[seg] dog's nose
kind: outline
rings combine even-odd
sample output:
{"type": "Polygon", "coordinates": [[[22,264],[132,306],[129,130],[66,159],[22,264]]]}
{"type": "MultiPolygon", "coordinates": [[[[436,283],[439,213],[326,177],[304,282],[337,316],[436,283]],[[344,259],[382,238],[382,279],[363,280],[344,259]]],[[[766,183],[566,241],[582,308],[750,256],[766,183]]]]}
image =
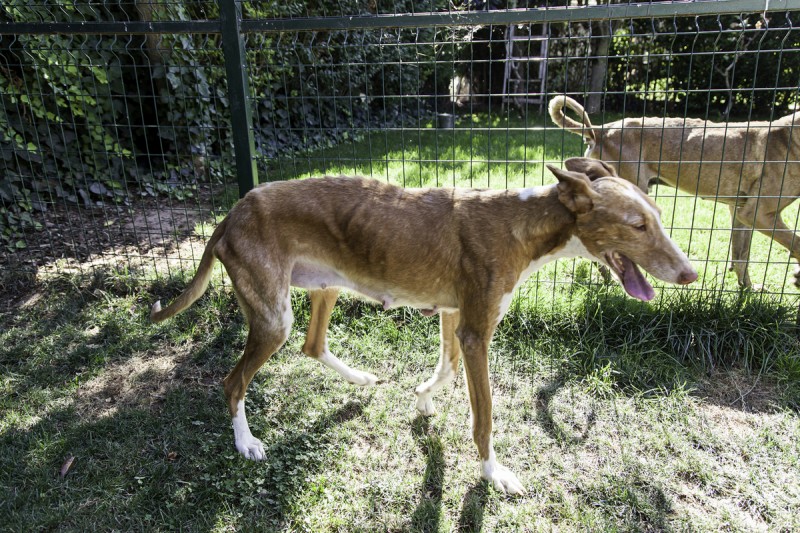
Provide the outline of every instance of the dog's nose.
{"type": "Polygon", "coordinates": [[[678,281],[678,283],[684,285],[689,284],[695,281],[698,277],[697,272],[693,270],[688,270],[690,271],[685,271],[680,274],[678,281]]]}

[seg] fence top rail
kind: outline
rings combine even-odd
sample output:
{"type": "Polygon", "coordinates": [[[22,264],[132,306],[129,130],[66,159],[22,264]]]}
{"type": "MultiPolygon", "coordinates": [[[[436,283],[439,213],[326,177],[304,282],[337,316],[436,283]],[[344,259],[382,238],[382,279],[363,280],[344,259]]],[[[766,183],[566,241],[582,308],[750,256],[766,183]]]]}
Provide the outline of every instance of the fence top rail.
{"type": "MultiPolygon", "coordinates": [[[[442,26],[471,26],[489,24],[506,25],[510,24],[574,22],[713,15],[733,15],[758,12],[800,11],[800,0],[689,0],[683,1],[611,4],[591,6],[568,6],[482,11],[456,11],[367,15],[262,19],[243,19],[240,26],[243,32],[266,32],[352,30],[391,28],[412,28],[442,26]]],[[[68,22],[0,22],[0,35],[43,34],[136,34],[221,33],[220,21],[215,19],[188,21],[92,21],[68,22]]]]}

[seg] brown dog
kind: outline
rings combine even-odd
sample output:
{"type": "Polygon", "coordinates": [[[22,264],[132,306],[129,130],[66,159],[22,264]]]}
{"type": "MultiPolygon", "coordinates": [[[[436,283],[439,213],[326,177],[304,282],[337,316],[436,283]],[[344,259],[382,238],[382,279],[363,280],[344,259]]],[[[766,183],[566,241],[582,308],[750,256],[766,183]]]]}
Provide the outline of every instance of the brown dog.
{"type": "Polygon", "coordinates": [[[491,439],[492,407],[488,368],[488,345],[495,329],[508,308],[516,287],[541,266],[560,257],[585,256],[609,266],[630,295],[648,301],[655,293],[636,265],[667,282],[687,284],[698,277],[688,260],[664,232],[657,207],[639,189],[613,175],[613,169],[600,162],[575,158],[566,164],[577,172],[549,167],[559,180],[557,185],[515,190],[405,189],[363,178],[332,177],[266,184],[248,193],[230,212],[210,237],[196,274],[184,292],[164,310],[157,301],[150,314],[153,321],[165,320],[189,306],[206,290],[215,258],[224,264],[250,328],[244,354],[223,384],[233,423],[236,448],[247,458],[259,460],[266,456],[261,442],[252,435],[245,417],[244,392],[255,373],[285,341],[291,328],[290,285],[308,289],[311,301],[311,316],[303,352],[332,368],[353,384],[372,385],[377,381],[374,375],[350,368],[329,352],[325,332],[340,288],[349,289],[389,307],[409,306],[441,315],[441,356],[433,377],[417,388],[417,407],[424,416],[434,413],[432,394],[454,376],[462,353],[473,416],[472,432],[481,459],[482,475],[500,490],[519,494],[525,490],[514,474],[496,461],[491,439]],[[592,183],[585,173],[598,177],[592,183]]]}
{"type": "MultiPolygon", "coordinates": [[[[800,130],[800,112],[770,122],[716,123],[688,118],[629,118],[594,127],[581,105],[570,97],[562,95],[550,99],[549,110],[552,121],[565,130],[581,135],[588,144],[584,156],[609,161],[617,165],[619,175],[647,192],[649,183],[656,178],[687,193],[728,205],[732,216],[731,269],[735,271],[740,285],[751,287],[748,268],[753,228],[766,235],[788,249],[794,259],[800,262],[800,237],[784,223],[780,213],[800,195],[800,130]],[[583,118],[581,123],[564,115],[565,106],[583,118]]],[[[800,270],[795,273],[795,284],[800,286],[800,270]]]]}

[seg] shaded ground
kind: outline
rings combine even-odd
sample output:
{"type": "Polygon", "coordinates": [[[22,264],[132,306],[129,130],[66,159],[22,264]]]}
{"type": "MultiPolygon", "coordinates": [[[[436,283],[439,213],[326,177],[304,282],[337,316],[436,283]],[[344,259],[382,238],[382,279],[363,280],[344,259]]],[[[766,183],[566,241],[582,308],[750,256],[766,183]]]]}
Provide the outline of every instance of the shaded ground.
{"type": "Polygon", "coordinates": [[[71,205],[58,204],[36,217],[43,228],[29,231],[25,234],[26,249],[0,254],[0,268],[20,273],[59,273],[84,272],[96,266],[136,269],[158,267],[160,261],[180,262],[185,259],[191,259],[195,243],[190,239],[197,236],[196,228],[199,223],[213,221],[213,214],[219,206],[220,198],[213,199],[221,193],[206,185],[198,187],[195,197],[182,201],[166,198],[138,198],[129,206],[107,205],[89,209],[71,205]]]}
{"type": "MultiPolygon", "coordinates": [[[[462,375],[437,397],[438,415],[426,420],[413,411],[413,387],[429,375],[436,362],[437,324],[410,311],[381,312],[346,299],[332,319],[331,348],[350,364],[376,373],[386,381],[372,389],[354,388],[299,353],[307,310],[301,297],[294,299],[297,322],[287,346],[259,373],[248,394],[248,414],[253,430],[267,445],[268,461],[256,464],[242,460],[233,450],[229,419],[218,384],[244,347],[244,326],[231,291],[216,283],[200,302],[171,321],[153,326],[146,318],[154,298],[174,296],[183,286],[180,276],[147,283],[119,267],[150,267],[163,274],[192,263],[203,242],[195,226],[211,215],[209,206],[181,212],[152,205],[110,218],[93,234],[81,235],[96,219],[78,224],[75,212],[53,213],[46,240],[32,250],[57,250],[52,255],[35,253],[0,275],[0,461],[0,523],[46,530],[124,529],[349,531],[670,530],[797,530],[800,504],[797,398],[786,399],[786,384],[775,375],[719,366],[708,372],[670,351],[647,391],[637,387],[634,367],[648,374],[667,345],[653,337],[653,328],[603,306],[562,326],[551,320],[512,319],[494,341],[491,357],[498,457],[517,472],[530,491],[526,498],[507,498],[483,484],[468,427],[469,412],[462,375]],[[111,267],[109,275],[52,277],[20,274],[29,266],[35,274],[88,271],[90,266],[111,267]],[[635,366],[621,364],[625,342],[631,349],[635,366]],[[620,343],[611,321],[621,321],[624,334],[620,343]],[[66,475],[57,474],[69,458],[75,459],[66,475]],[[579,336],[558,335],[578,330],[579,336]]],[[[678,324],[673,334],[710,328],[705,316],[702,324],[678,324]]]]}

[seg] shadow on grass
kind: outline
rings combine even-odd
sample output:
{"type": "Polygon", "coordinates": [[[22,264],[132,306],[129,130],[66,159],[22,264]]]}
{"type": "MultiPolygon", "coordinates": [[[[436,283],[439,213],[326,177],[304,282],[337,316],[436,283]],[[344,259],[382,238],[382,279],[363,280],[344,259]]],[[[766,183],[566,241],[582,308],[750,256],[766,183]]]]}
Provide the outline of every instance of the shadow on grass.
{"type": "Polygon", "coordinates": [[[596,416],[594,410],[590,410],[586,417],[586,422],[578,435],[564,430],[554,417],[551,408],[551,404],[553,399],[558,392],[565,384],[566,377],[562,375],[557,376],[547,384],[538,389],[536,393],[536,403],[537,409],[536,418],[541,428],[552,438],[557,442],[567,445],[578,445],[584,443],[588,438],[592,428],[596,421],[596,416]]]}
{"type": "Polygon", "coordinates": [[[464,497],[458,521],[457,531],[478,532],[482,530],[485,510],[488,500],[488,481],[481,479],[468,489],[464,497]]]}
{"type": "MultiPolygon", "coordinates": [[[[420,500],[412,515],[409,528],[413,531],[430,532],[439,531],[441,526],[443,483],[445,472],[445,464],[443,446],[437,429],[431,426],[429,418],[419,414],[412,423],[411,431],[421,450],[428,459],[421,489],[420,500]]],[[[458,531],[482,531],[484,508],[488,500],[488,483],[484,480],[480,480],[468,490],[464,497],[458,521],[458,531]]]]}
{"type": "Polygon", "coordinates": [[[659,484],[651,479],[645,478],[645,474],[634,469],[634,471],[624,471],[600,476],[586,487],[579,487],[577,493],[587,506],[601,509],[608,522],[623,530],[638,531],[669,531],[670,517],[674,512],[670,499],[659,484]]]}
{"type": "Polygon", "coordinates": [[[325,467],[325,457],[338,425],[362,415],[364,405],[354,401],[322,414],[298,414],[309,423],[303,431],[272,431],[266,442],[266,460],[260,464],[245,460],[234,450],[229,418],[217,391],[177,388],[171,391],[161,411],[154,413],[139,409],[124,409],[97,421],[81,422],[72,408],[49,412],[29,428],[7,432],[0,437],[2,450],[0,488],[5,495],[0,510],[5,525],[13,531],[34,530],[211,530],[220,521],[258,530],[290,527],[298,517],[295,501],[307,488],[314,473],[325,467]],[[63,478],[58,472],[67,457],[75,457],[72,468],[63,478]]]}
{"type": "Polygon", "coordinates": [[[264,485],[257,491],[258,498],[265,503],[275,505],[267,513],[266,517],[275,525],[286,526],[296,498],[305,488],[311,475],[318,471],[322,464],[322,459],[326,447],[331,444],[331,434],[334,427],[361,416],[365,406],[362,402],[350,401],[344,405],[325,414],[314,421],[306,431],[292,432],[285,437],[266,444],[266,468],[263,474],[264,485]]]}
{"type": "Polygon", "coordinates": [[[444,469],[445,465],[442,443],[435,427],[431,427],[428,417],[418,415],[412,423],[411,431],[427,461],[421,489],[420,501],[412,515],[410,525],[412,531],[439,531],[442,511],[441,505],[443,490],[444,469]]]}
{"type": "MultiPolygon", "coordinates": [[[[504,345],[513,346],[526,334],[532,350],[556,362],[558,379],[565,381],[584,378],[594,380],[601,376],[612,389],[647,395],[659,395],[682,389],[698,390],[710,388],[697,386],[732,373],[750,376],[725,406],[756,412],[772,412],[775,408],[797,410],[800,403],[800,388],[790,385],[800,380],[800,341],[795,323],[795,306],[758,293],[694,292],[690,291],[664,292],[653,305],[629,298],[612,287],[595,286],[583,293],[577,292],[573,296],[582,300],[567,313],[555,314],[546,308],[541,313],[535,304],[518,306],[516,315],[507,317],[498,332],[504,345]],[[784,385],[772,387],[773,401],[743,401],[741,392],[752,394],[748,382],[761,386],[779,379],[784,385]]],[[[542,390],[538,401],[546,401],[555,391],[542,390]]],[[[708,398],[719,397],[718,390],[708,398]]]]}
{"type": "MultiPolygon", "coordinates": [[[[294,528],[293,521],[303,517],[311,480],[330,466],[328,449],[341,444],[337,426],[362,415],[363,404],[349,402],[335,409],[306,402],[314,392],[309,385],[279,391],[283,405],[292,407],[276,414],[260,404],[257,435],[265,441],[268,457],[266,463],[249,463],[236,453],[219,382],[241,352],[243,324],[231,294],[220,291],[178,317],[169,327],[158,329],[144,324],[147,302],[141,302],[136,315],[124,290],[118,300],[106,285],[93,289],[67,283],[42,287],[44,306],[19,310],[19,315],[2,319],[15,330],[0,349],[3,393],[0,404],[13,412],[0,433],[0,495],[0,521],[12,530],[31,529],[102,530],[209,529],[220,523],[246,529],[294,528]],[[80,381],[141,353],[152,354],[156,345],[190,354],[176,360],[175,373],[158,404],[118,405],[93,418],[77,414],[72,395],[80,381]],[[77,457],[71,471],[62,480],[57,472],[68,456],[77,457]]],[[[537,421],[554,437],[557,431],[550,407],[563,384],[573,376],[591,376],[597,369],[612,365],[614,384],[622,389],[664,391],[707,363],[722,366],[749,363],[757,369],[765,362],[798,360],[795,333],[784,328],[785,316],[760,302],[739,309],[721,308],[720,317],[711,313],[711,302],[676,302],[661,309],[640,305],[622,296],[604,295],[588,301],[567,318],[526,315],[525,331],[539,331],[563,353],[577,353],[560,374],[538,392],[537,421]],[[738,349],[742,355],[706,351],[738,349]],[[769,352],[753,354],[760,345],[769,352]]],[[[583,490],[589,507],[596,501],[619,502],[620,520],[658,529],[668,525],[669,499],[641,473],[623,475],[618,482],[593,483],[583,490]]],[[[417,530],[436,530],[442,526],[445,465],[441,439],[426,419],[419,417],[410,430],[428,460],[418,502],[408,526],[417,530]]],[[[487,485],[480,480],[465,494],[458,522],[459,530],[481,530],[488,498],[487,485]]],[[[337,325],[381,312],[369,306],[355,306],[337,325]]],[[[512,318],[505,343],[521,343],[512,318]]],[[[152,373],[142,377],[153,382],[165,379],[164,374],[152,373]]]]}
{"type": "Polygon", "coordinates": [[[0,368],[5,398],[0,399],[4,427],[0,427],[0,521],[12,530],[99,530],[211,529],[221,521],[266,530],[298,520],[296,501],[306,490],[315,472],[324,467],[339,434],[337,426],[362,415],[364,404],[350,401],[335,409],[309,405],[306,389],[282,391],[281,402],[293,406],[286,421],[271,420],[269,412],[261,413],[259,436],[265,441],[267,458],[262,464],[246,461],[234,450],[233,437],[219,382],[241,352],[243,323],[239,314],[215,321],[214,314],[235,309],[233,296],[188,310],[169,328],[158,329],[145,321],[146,301],[135,314],[127,302],[119,306],[109,295],[72,284],[43,286],[43,307],[25,309],[3,322],[13,327],[0,350],[0,368]],[[58,474],[68,456],[76,458],[65,477],[58,474]],[[147,365],[154,360],[167,360],[165,369],[147,365]],[[121,381],[134,390],[120,394],[121,381]],[[104,380],[112,373],[116,384],[104,380]],[[102,377],[101,385],[88,387],[102,377]]]}

